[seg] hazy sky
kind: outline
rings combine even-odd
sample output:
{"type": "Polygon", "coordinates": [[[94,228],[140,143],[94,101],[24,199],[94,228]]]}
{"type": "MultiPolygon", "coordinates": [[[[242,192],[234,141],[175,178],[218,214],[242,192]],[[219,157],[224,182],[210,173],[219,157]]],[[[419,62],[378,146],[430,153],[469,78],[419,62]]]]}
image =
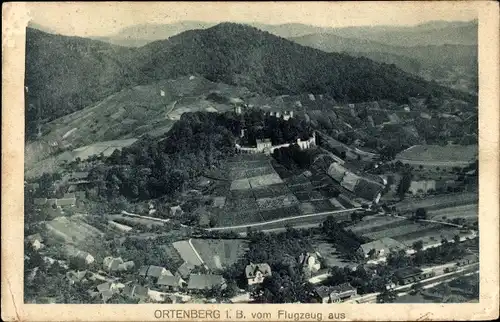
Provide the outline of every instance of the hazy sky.
{"type": "Polygon", "coordinates": [[[342,3],[322,2],[291,2],[287,3],[267,2],[256,2],[188,3],[184,2],[174,3],[137,2],[119,3],[108,2],[104,3],[28,3],[30,16],[33,21],[61,34],[84,36],[100,36],[113,34],[125,27],[138,24],[152,23],[159,24],[170,23],[183,20],[195,20],[211,22],[231,21],[240,22],[255,22],[277,24],[294,22],[320,26],[337,27],[371,25],[413,25],[433,20],[471,20],[477,18],[473,2],[418,2],[395,3],[381,2],[346,2],[342,3]]]}

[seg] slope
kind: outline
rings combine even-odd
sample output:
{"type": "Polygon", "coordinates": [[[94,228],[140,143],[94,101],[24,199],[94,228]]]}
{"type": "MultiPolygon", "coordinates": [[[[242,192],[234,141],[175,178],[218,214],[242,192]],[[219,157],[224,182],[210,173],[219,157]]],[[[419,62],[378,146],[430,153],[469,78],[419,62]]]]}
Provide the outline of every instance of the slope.
{"type": "Polygon", "coordinates": [[[106,43],[77,37],[71,37],[49,34],[35,29],[27,28],[26,35],[26,60],[25,83],[27,91],[26,98],[26,135],[31,138],[36,132],[36,125],[38,120],[53,119],[80,109],[132,84],[126,58],[129,53],[129,49],[113,46],[106,43]]]}
{"type": "Polygon", "coordinates": [[[211,80],[247,87],[253,91],[270,94],[328,93],[338,100],[349,101],[367,101],[385,98],[398,102],[405,102],[409,96],[419,97],[434,96],[451,96],[472,101],[475,97],[432,84],[404,72],[391,65],[380,64],[364,58],[355,58],[344,54],[324,52],[306,47],[248,26],[231,23],[223,23],[205,30],[187,31],[167,40],[154,42],[138,49],[135,61],[141,61],[140,72],[149,78],[142,81],[151,81],[188,74],[199,74],[211,80]]]}

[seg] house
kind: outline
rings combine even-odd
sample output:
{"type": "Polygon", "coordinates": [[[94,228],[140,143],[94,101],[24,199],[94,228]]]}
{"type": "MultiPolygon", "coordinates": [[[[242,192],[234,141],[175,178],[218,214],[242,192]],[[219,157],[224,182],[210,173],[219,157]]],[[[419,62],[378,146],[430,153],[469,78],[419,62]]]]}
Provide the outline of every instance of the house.
{"type": "Polygon", "coordinates": [[[316,297],[324,304],[329,303],[331,302],[330,297],[331,291],[331,287],[322,285],[322,286],[317,287],[314,289],[316,297]]]}
{"type": "Polygon", "coordinates": [[[417,282],[434,276],[436,274],[432,271],[427,271],[425,272],[420,269],[412,267],[408,267],[410,268],[404,268],[399,270],[394,273],[394,275],[397,279],[400,285],[404,285],[417,282]]]}
{"type": "Polygon", "coordinates": [[[256,141],[257,149],[258,152],[265,152],[266,150],[270,150],[272,146],[272,143],[270,139],[265,139],[261,140],[257,139],[256,141]]]}
{"type": "Polygon", "coordinates": [[[148,293],[149,289],[140,285],[133,285],[129,284],[124,287],[122,293],[125,296],[133,299],[137,299],[144,300],[148,297],[148,293]]]}
{"type": "Polygon", "coordinates": [[[72,207],[76,205],[76,198],[74,197],[70,198],[66,198],[56,199],[55,204],[59,207],[72,207]]]}
{"type": "Polygon", "coordinates": [[[179,276],[162,275],[158,280],[156,284],[160,287],[166,289],[176,291],[184,285],[187,283],[179,276]]]}
{"type": "Polygon", "coordinates": [[[108,223],[111,227],[119,231],[124,232],[128,232],[132,230],[133,230],[133,228],[129,226],[119,223],[116,222],[112,220],[109,220],[108,223]]]}
{"type": "Polygon", "coordinates": [[[158,278],[165,275],[172,276],[173,274],[168,270],[166,268],[152,265],[148,265],[150,266],[142,266],[139,271],[139,275],[145,277],[158,278]]]}
{"type": "Polygon", "coordinates": [[[209,290],[219,285],[223,290],[226,286],[224,278],[220,275],[208,274],[190,274],[189,281],[187,286],[188,290],[192,291],[196,291],[209,290]]]}
{"type": "Polygon", "coordinates": [[[135,267],[135,263],[132,261],[128,261],[121,264],[119,264],[118,269],[120,271],[128,271],[134,268],[135,267]]]}
{"type": "Polygon", "coordinates": [[[332,287],[332,291],[330,295],[331,304],[332,303],[336,303],[343,302],[357,295],[357,289],[348,283],[342,283],[344,284],[337,285],[332,287]]]}
{"type": "Polygon", "coordinates": [[[121,257],[116,258],[109,256],[104,258],[103,263],[104,270],[109,271],[117,271],[119,270],[119,266],[124,263],[121,257]]]}
{"type": "Polygon", "coordinates": [[[436,190],[436,181],[434,180],[412,180],[409,187],[408,191],[415,195],[417,194],[426,193],[431,190],[436,190]]]}
{"type": "Polygon", "coordinates": [[[183,279],[187,279],[189,276],[191,272],[195,267],[196,266],[192,264],[187,262],[184,262],[177,270],[175,275],[178,276],[182,277],[183,279]]]}
{"type": "Polygon", "coordinates": [[[67,280],[68,279],[70,283],[70,284],[74,284],[83,280],[87,274],[87,271],[77,271],[71,270],[66,273],[67,280]]]}
{"type": "Polygon", "coordinates": [[[307,253],[305,254],[301,254],[299,257],[299,264],[301,264],[305,270],[310,273],[314,273],[318,272],[321,267],[321,265],[318,259],[319,255],[320,254],[314,253],[307,253]]]}
{"type": "Polygon", "coordinates": [[[262,283],[265,278],[271,276],[272,274],[270,266],[266,263],[254,264],[250,263],[252,264],[247,265],[245,269],[245,274],[248,281],[248,285],[258,284],[262,283]]]}
{"type": "Polygon", "coordinates": [[[27,240],[34,250],[38,250],[42,248],[43,246],[42,242],[44,241],[39,233],[35,233],[37,234],[30,235],[26,237],[27,240]]]}
{"type": "Polygon", "coordinates": [[[78,258],[83,260],[87,265],[93,263],[95,259],[94,258],[90,253],[83,251],[80,250],[71,245],[66,245],[65,248],[66,253],[68,257],[78,258]]]}
{"type": "Polygon", "coordinates": [[[171,216],[175,217],[180,216],[184,213],[184,212],[180,206],[181,205],[176,205],[178,206],[174,206],[170,207],[170,212],[171,216]]]}
{"type": "Polygon", "coordinates": [[[226,200],[226,197],[224,196],[218,196],[213,198],[213,202],[212,206],[216,208],[223,208],[225,204],[226,200]]]}
{"type": "Polygon", "coordinates": [[[457,266],[463,266],[475,263],[479,261],[479,260],[478,256],[474,254],[470,254],[463,258],[458,260],[457,262],[457,266]]]}
{"type": "Polygon", "coordinates": [[[103,301],[105,302],[112,298],[114,294],[119,293],[121,288],[124,288],[125,286],[124,284],[116,283],[105,282],[96,286],[97,290],[101,295],[103,301]]]}
{"type": "Polygon", "coordinates": [[[364,258],[368,258],[375,259],[385,258],[390,252],[400,250],[404,250],[407,248],[404,244],[391,238],[385,237],[365,244],[363,244],[359,247],[358,251],[364,258]]]}

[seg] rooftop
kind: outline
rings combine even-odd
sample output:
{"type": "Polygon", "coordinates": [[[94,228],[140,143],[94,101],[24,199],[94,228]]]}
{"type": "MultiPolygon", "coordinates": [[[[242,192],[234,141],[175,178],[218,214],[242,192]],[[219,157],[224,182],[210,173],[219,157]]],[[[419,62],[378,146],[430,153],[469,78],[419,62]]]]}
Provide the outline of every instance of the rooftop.
{"type": "Polygon", "coordinates": [[[218,285],[222,285],[225,281],[223,277],[221,275],[203,274],[195,275],[197,274],[191,274],[189,278],[189,282],[187,288],[190,289],[202,290],[206,289],[210,289],[218,285]]]}

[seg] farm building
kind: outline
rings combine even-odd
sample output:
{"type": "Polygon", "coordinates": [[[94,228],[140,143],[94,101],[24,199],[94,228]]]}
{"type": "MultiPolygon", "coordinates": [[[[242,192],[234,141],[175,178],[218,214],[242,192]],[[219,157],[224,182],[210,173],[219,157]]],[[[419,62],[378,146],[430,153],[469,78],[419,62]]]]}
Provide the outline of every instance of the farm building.
{"type": "Polygon", "coordinates": [[[115,258],[111,256],[109,256],[104,258],[103,263],[104,270],[109,271],[118,271],[119,269],[120,264],[123,264],[123,261],[121,257],[115,258]]]}
{"type": "Polygon", "coordinates": [[[140,285],[129,285],[131,284],[127,285],[123,288],[122,293],[123,295],[129,298],[136,299],[144,300],[148,297],[148,293],[149,289],[140,285]]]}
{"type": "Polygon", "coordinates": [[[337,303],[345,301],[351,299],[357,295],[357,289],[352,286],[348,283],[344,283],[339,285],[333,286],[320,286],[315,288],[315,292],[318,299],[323,303],[337,303]]]}
{"type": "Polygon", "coordinates": [[[435,273],[431,271],[429,272],[425,272],[420,269],[416,268],[405,268],[395,272],[394,275],[398,280],[399,285],[404,285],[417,282],[431,277],[434,276],[435,273]]]}
{"type": "Polygon", "coordinates": [[[436,181],[434,180],[423,180],[415,181],[417,180],[412,180],[409,188],[408,191],[415,195],[418,194],[422,193],[426,193],[431,190],[436,190],[436,181]]]}
{"type": "Polygon", "coordinates": [[[299,264],[301,264],[304,268],[306,270],[311,273],[315,273],[318,272],[321,267],[321,263],[318,259],[319,255],[318,253],[307,253],[305,254],[301,254],[299,257],[299,264]]]}
{"type": "Polygon", "coordinates": [[[223,208],[226,202],[226,197],[224,196],[218,196],[213,198],[213,202],[212,206],[216,208],[223,208]]]}
{"type": "Polygon", "coordinates": [[[139,271],[139,275],[145,277],[159,278],[160,277],[165,275],[170,276],[174,275],[168,270],[166,268],[152,265],[148,265],[150,266],[142,266],[139,271]]]}
{"type": "Polygon", "coordinates": [[[350,283],[342,283],[344,284],[337,285],[332,287],[332,291],[330,295],[331,302],[333,303],[337,303],[345,301],[357,295],[357,289],[349,284],[350,283]]]}
{"type": "Polygon", "coordinates": [[[390,252],[400,250],[405,250],[406,246],[402,243],[391,238],[386,237],[364,244],[359,247],[358,252],[365,258],[369,258],[369,257],[377,259],[378,258],[386,257],[390,252]]]}
{"type": "Polygon", "coordinates": [[[187,286],[188,290],[193,291],[199,291],[212,289],[213,287],[220,286],[223,290],[226,286],[225,281],[221,275],[207,274],[190,274],[189,281],[187,286]]]}
{"type": "Polygon", "coordinates": [[[259,264],[250,264],[246,266],[245,270],[245,274],[247,278],[248,282],[249,285],[258,284],[262,283],[265,278],[272,275],[271,269],[270,266],[266,263],[261,263],[259,264]]]}
{"type": "Polygon", "coordinates": [[[65,245],[64,249],[66,254],[69,258],[75,258],[82,259],[86,264],[90,264],[94,262],[94,260],[95,260],[93,256],[87,252],[78,249],[71,245],[65,245]]]}
{"type": "Polygon", "coordinates": [[[159,278],[156,284],[160,287],[164,289],[166,289],[176,291],[183,286],[186,282],[179,276],[174,276],[164,275],[160,277],[159,278]]]}
{"type": "Polygon", "coordinates": [[[69,280],[70,284],[74,284],[83,280],[87,274],[87,271],[77,271],[71,270],[66,273],[66,278],[69,280]]]}
{"type": "Polygon", "coordinates": [[[38,250],[43,247],[43,243],[42,245],[43,240],[42,236],[38,233],[35,234],[31,235],[30,235],[26,237],[27,240],[30,244],[34,250],[38,250]]]}
{"type": "Polygon", "coordinates": [[[189,276],[191,272],[195,267],[196,266],[192,264],[187,262],[184,262],[177,270],[175,274],[177,276],[179,276],[185,279],[187,279],[189,276]]]}
{"type": "Polygon", "coordinates": [[[479,260],[478,256],[474,254],[471,254],[457,261],[457,266],[462,266],[472,264],[478,262],[479,260]]]}

